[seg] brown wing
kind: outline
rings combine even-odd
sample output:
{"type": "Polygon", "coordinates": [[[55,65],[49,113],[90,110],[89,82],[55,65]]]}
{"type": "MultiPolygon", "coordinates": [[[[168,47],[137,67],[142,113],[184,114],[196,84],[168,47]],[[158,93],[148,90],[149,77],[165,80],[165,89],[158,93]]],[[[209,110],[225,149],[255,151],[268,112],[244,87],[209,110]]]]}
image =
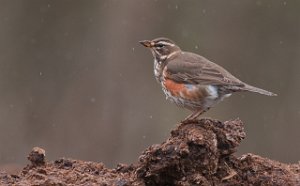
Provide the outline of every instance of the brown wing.
{"type": "Polygon", "coordinates": [[[237,86],[241,87],[245,84],[239,80],[232,75],[222,67],[216,64],[201,56],[192,53],[184,52],[183,54],[171,60],[167,63],[166,68],[167,78],[171,79],[176,82],[192,84],[211,85],[226,85],[237,86]]]}

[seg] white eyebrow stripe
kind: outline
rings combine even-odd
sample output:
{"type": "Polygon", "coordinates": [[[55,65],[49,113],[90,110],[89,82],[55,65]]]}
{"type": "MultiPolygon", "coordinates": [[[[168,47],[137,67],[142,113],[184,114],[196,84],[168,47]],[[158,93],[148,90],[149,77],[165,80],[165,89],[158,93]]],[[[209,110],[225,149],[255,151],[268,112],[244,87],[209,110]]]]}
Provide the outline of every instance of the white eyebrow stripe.
{"type": "Polygon", "coordinates": [[[167,45],[170,46],[174,46],[174,44],[163,41],[159,41],[157,44],[167,45]]]}

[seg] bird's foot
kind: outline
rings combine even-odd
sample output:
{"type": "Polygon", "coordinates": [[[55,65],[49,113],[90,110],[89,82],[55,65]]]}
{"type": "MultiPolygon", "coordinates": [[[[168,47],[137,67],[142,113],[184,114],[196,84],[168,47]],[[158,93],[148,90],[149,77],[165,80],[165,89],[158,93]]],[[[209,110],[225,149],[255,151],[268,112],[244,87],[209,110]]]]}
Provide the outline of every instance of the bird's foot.
{"type": "Polygon", "coordinates": [[[179,123],[183,124],[187,124],[198,123],[198,122],[197,118],[190,119],[188,118],[183,120],[179,123]]]}

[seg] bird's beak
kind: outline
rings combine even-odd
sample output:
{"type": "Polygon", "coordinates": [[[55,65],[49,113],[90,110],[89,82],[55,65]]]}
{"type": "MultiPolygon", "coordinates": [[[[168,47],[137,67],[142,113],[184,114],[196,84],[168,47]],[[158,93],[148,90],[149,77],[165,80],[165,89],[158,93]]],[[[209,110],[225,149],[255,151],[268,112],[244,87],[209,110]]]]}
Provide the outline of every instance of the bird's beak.
{"type": "Polygon", "coordinates": [[[142,40],[144,41],[139,41],[139,43],[140,43],[144,46],[150,48],[154,46],[154,43],[152,41],[146,40],[142,40]]]}

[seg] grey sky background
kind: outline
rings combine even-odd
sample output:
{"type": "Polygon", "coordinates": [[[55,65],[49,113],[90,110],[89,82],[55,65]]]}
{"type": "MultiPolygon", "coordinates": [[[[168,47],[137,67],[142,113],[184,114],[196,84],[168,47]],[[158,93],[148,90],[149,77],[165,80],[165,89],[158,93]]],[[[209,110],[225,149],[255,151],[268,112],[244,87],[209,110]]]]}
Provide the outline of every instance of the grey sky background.
{"type": "Polygon", "coordinates": [[[238,154],[249,152],[284,162],[297,162],[300,156],[299,135],[300,103],[299,99],[300,91],[300,1],[263,1],[238,0],[218,1],[214,0],[186,1],[149,1],[128,0],[124,1],[110,0],[97,1],[45,0],[0,0],[0,7],[0,164],[26,164],[26,154],[35,146],[45,148],[49,160],[65,157],[102,162],[110,167],[119,162],[132,164],[138,157],[140,152],[151,144],[162,142],[179,121],[188,115],[189,111],[183,110],[168,102],[153,76],[153,61],[151,53],[140,45],[138,41],[162,36],[171,38],[184,50],[197,53],[224,67],[238,78],[252,85],[277,93],[279,97],[268,97],[256,94],[244,93],[234,95],[206,113],[203,117],[210,117],[224,121],[239,117],[245,124],[247,135],[240,148],[238,154]]]}

